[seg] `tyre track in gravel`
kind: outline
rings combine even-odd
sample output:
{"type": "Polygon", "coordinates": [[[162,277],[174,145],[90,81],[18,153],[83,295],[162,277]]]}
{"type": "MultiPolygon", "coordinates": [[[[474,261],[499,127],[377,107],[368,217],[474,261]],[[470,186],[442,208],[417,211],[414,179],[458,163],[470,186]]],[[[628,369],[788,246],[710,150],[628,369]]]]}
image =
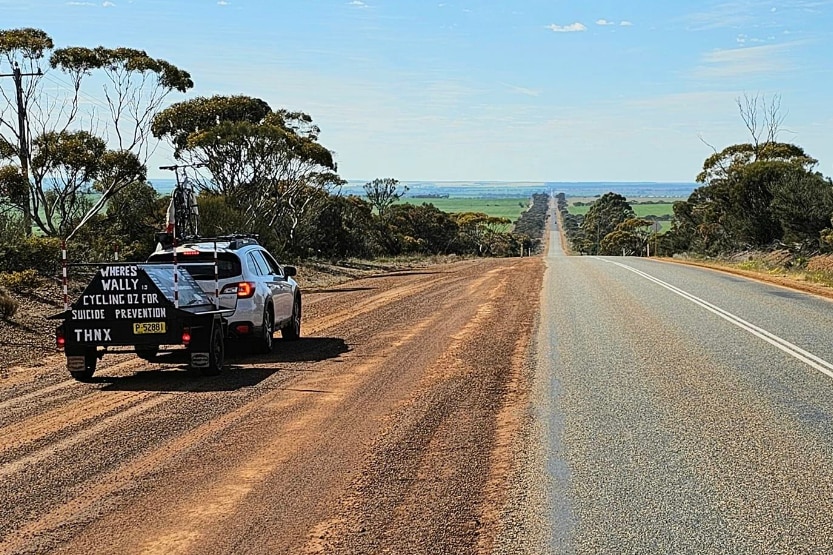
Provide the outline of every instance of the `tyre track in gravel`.
{"type": "MultiPolygon", "coordinates": [[[[438,271],[363,280],[360,287],[309,295],[305,301],[305,331],[340,337],[350,345],[316,361],[302,346],[272,360],[261,357],[244,358],[240,367],[217,379],[184,379],[176,372],[131,373],[148,364],[135,358],[104,369],[105,383],[88,386],[46,379],[28,384],[19,378],[10,381],[17,398],[3,390],[2,403],[32,419],[38,417],[36,402],[51,400],[36,431],[18,419],[3,426],[4,445],[34,445],[48,437],[50,446],[34,453],[40,468],[34,477],[26,475],[32,464],[3,465],[4,489],[11,483],[15,510],[4,509],[0,551],[13,553],[49,550],[67,542],[67,552],[112,550],[114,538],[124,540],[123,547],[142,545],[147,552],[232,552],[240,545],[256,547],[289,545],[305,538],[313,521],[326,520],[332,492],[343,491],[356,471],[333,464],[334,452],[357,467],[392,411],[419,382],[421,370],[442,357],[456,328],[463,325],[479,300],[469,298],[472,288],[484,289],[510,266],[505,261],[463,262],[438,271]],[[246,514],[244,521],[270,522],[278,506],[285,526],[265,537],[233,516],[246,514]],[[462,299],[468,307],[457,315],[437,311],[436,306],[451,306],[462,299]],[[319,469],[320,485],[298,475],[298,468],[319,469]],[[155,524],[141,536],[128,537],[137,524],[155,524]],[[75,395],[53,407],[55,392],[66,394],[65,387],[75,395]],[[129,392],[142,399],[131,407],[153,405],[131,413],[129,392]],[[99,415],[84,415],[85,408],[98,407],[99,415]],[[281,503],[262,503],[273,496],[282,497],[281,503]],[[308,494],[317,487],[325,501],[308,494]],[[293,477],[286,486],[281,478],[287,473],[293,477]],[[62,440],[64,453],[56,456],[62,440]],[[437,330],[446,330],[438,341],[437,330]]],[[[311,345],[331,348],[335,338],[313,339],[311,345]]]]}
{"type": "MultiPolygon", "coordinates": [[[[170,553],[205,552],[211,546],[223,545],[226,537],[204,538],[204,531],[238,511],[250,522],[252,514],[262,513],[266,507],[280,507],[282,514],[280,521],[284,528],[295,520],[302,524],[315,509],[314,501],[327,497],[327,492],[341,476],[332,476],[332,469],[325,467],[326,479],[312,480],[320,461],[348,458],[362,443],[338,444],[366,424],[374,405],[380,405],[379,398],[386,391],[397,391],[398,382],[409,377],[395,372],[384,377],[373,371],[388,360],[395,360],[394,352],[404,348],[408,353],[399,355],[414,359],[426,354],[414,352],[414,338],[446,322],[448,317],[430,309],[434,295],[421,299],[423,320],[405,329],[379,330],[377,325],[370,331],[375,341],[371,356],[357,355],[359,363],[351,366],[349,372],[332,373],[324,371],[306,377],[303,391],[312,393],[336,390],[351,391],[342,399],[324,395],[304,395],[299,398],[276,397],[254,419],[287,424],[271,431],[270,435],[245,449],[249,455],[244,461],[205,483],[197,481],[183,488],[181,483],[169,485],[188,492],[163,518],[151,519],[147,526],[139,528],[109,523],[100,525],[102,537],[114,529],[132,528],[124,544],[142,546],[135,551],[143,553],[170,553]],[[255,490],[264,487],[265,477],[277,477],[279,482],[270,484],[269,491],[285,489],[280,468],[287,465],[303,469],[302,483],[307,491],[317,482],[326,486],[319,494],[289,492],[281,494],[281,503],[265,504],[257,499],[250,510],[236,507],[255,490]],[[337,403],[342,411],[328,410],[337,403]],[[323,451],[319,446],[323,441],[328,445],[323,451]],[[348,453],[337,456],[338,451],[347,449],[348,453]]],[[[303,532],[283,533],[281,542],[269,548],[266,552],[287,552],[287,544],[302,538],[303,532]]],[[[224,466],[229,457],[216,452],[200,456],[216,462],[207,466],[224,466]]],[[[96,545],[96,540],[84,541],[84,545],[96,545]]],[[[256,535],[260,532],[255,527],[249,534],[256,535]]],[[[230,545],[226,552],[238,551],[230,545]]],[[[244,551],[254,552],[250,544],[244,551]]],[[[460,295],[446,292],[445,297],[460,295]]],[[[296,489],[299,485],[293,481],[290,485],[296,489]]],[[[241,434],[255,439],[255,434],[241,434]]],[[[248,426],[259,427],[250,420],[248,426]]],[[[396,312],[402,313],[402,307],[397,307],[396,312]]],[[[146,512],[153,512],[150,504],[146,512]]]]}
{"type": "MultiPolygon", "coordinates": [[[[55,433],[53,443],[21,460],[6,462],[0,468],[0,473],[5,477],[17,474],[18,482],[25,481],[21,488],[27,496],[41,497],[50,489],[58,478],[55,471],[48,471],[43,482],[39,483],[26,473],[20,472],[36,462],[49,470],[54,469],[58,464],[45,464],[50,458],[62,452],[64,448],[82,445],[86,441],[95,440],[100,432],[109,428],[110,424],[116,424],[135,416],[144,409],[150,409],[164,403],[167,399],[160,393],[142,393],[147,400],[123,413],[118,413],[103,421],[90,420],[91,428],[79,430],[69,436],[61,438],[55,433]]],[[[83,418],[84,412],[102,399],[100,391],[85,389],[77,384],[81,396],[76,404],[67,406],[67,411],[83,418]]],[[[377,309],[385,305],[384,299],[390,299],[392,290],[394,298],[403,297],[401,290],[419,292],[425,287],[412,284],[401,286],[395,284],[389,289],[383,288],[381,293],[372,305],[377,309]]],[[[181,373],[168,372],[161,374],[173,380],[163,382],[162,387],[169,392],[190,384],[198,388],[200,383],[190,377],[180,378],[181,373]]],[[[110,366],[107,370],[123,374],[128,370],[147,367],[148,363],[139,359],[133,358],[110,366]]],[[[78,420],[63,422],[53,420],[60,428],[77,430],[78,420]]],[[[13,504],[15,509],[25,507],[25,500],[11,494],[8,498],[19,502],[13,504]]],[[[70,470],[69,478],[82,479],[84,473],[75,468],[70,470]]],[[[4,428],[3,437],[12,442],[15,436],[4,428]]],[[[8,477],[0,488],[13,483],[8,477]]],[[[355,316],[363,315],[363,311],[350,311],[355,316]]],[[[0,523],[0,535],[4,530],[0,523]]],[[[115,395],[124,395],[116,390],[115,395]]],[[[39,418],[36,413],[32,418],[39,418]]]]}
{"type": "MultiPolygon", "coordinates": [[[[527,392],[519,382],[533,326],[537,300],[520,295],[510,307],[506,305],[507,290],[514,279],[504,274],[499,284],[483,296],[487,299],[453,338],[450,347],[427,369],[415,394],[407,400],[373,450],[375,455],[368,461],[346,497],[342,499],[338,517],[319,523],[309,536],[305,553],[490,553],[498,530],[498,509],[502,504],[512,457],[507,451],[520,423],[514,413],[525,405],[527,392]],[[500,329],[512,321],[512,334],[500,329]]],[[[528,293],[537,292],[541,284],[532,279],[523,290],[528,293]]]]}

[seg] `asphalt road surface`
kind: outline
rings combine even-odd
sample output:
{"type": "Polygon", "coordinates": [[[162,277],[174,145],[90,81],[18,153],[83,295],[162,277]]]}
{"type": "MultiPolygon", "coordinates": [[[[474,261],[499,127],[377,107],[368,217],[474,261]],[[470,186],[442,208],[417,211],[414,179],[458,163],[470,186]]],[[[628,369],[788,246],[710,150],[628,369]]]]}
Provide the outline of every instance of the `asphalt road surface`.
{"type": "Polygon", "coordinates": [[[554,239],[547,260],[539,341],[539,385],[544,393],[538,403],[548,491],[546,528],[548,551],[555,553],[833,553],[833,303],[821,298],[709,270],[636,258],[567,257],[554,239]]]}

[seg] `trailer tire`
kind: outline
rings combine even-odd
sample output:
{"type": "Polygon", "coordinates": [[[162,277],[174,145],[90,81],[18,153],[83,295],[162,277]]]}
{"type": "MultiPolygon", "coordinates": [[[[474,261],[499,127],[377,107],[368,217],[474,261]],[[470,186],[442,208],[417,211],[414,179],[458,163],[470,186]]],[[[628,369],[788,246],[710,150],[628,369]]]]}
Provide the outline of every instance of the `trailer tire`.
{"type": "Polygon", "coordinates": [[[96,349],[88,350],[84,353],[85,365],[84,370],[70,371],[71,376],[76,380],[80,382],[88,382],[91,380],[96,369],[98,358],[96,349]]]}
{"type": "Polygon", "coordinates": [[[203,369],[203,374],[207,376],[214,376],[219,375],[222,371],[224,363],[225,346],[223,337],[222,326],[216,325],[213,328],[209,350],[209,366],[203,369]]]}
{"type": "Polygon", "coordinates": [[[159,350],[159,346],[136,346],[135,351],[138,357],[144,360],[152,362],[155,361],[159,350]]]}

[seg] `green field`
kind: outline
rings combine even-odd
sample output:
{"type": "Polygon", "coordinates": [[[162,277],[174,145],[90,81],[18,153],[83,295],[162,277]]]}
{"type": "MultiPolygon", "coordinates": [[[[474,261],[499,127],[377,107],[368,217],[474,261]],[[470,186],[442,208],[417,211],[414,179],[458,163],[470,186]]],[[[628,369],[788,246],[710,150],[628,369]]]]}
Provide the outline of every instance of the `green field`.
{"type": "Polygon", "coordinates": [[[529,206],[531,199],[515,198],[491,198],[487,199],[479,198],[409,198],[405,198],[400,202],[418,205],[425,203],[432,204],[438,209],[446,213],[479,212],[484,213],[490,216],[507,218],[514,223],[529,206]]]}

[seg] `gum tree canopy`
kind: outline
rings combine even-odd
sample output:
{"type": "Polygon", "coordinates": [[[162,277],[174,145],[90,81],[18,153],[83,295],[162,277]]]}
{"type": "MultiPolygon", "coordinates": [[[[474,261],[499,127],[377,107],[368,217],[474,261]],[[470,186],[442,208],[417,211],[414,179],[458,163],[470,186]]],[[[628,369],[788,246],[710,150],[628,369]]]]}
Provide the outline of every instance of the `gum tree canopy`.
{"type": "Polygon", "coordinates": [[[615,230],[620,223],[635,217],[635,213],[625,197],[616,193],[608,192],[594,202],[585,216],[581,226],[585,236],[590,242],[591,254],[599,254],[601,247],[601,242],[607,235],[615,230]]]}
{"type": "Polygon", "coordinates": [[[833,214],[833,183],[815,170],[818,162],[797,145],[778,141],[779,128],[783,120],[780,109],[780,97],[775,96],[768,102],[764,97],[746,95],[737,99],[740,116],[749,134],[749,141],[718,149],[704,161],[702,170],[695,179],[702,185],[693,191],[687,201],[675,203],[672,226],[668,239],[674,250],[716,254],[744,249],[783,248],[785,243],[791,248],[813,251],[820,248],[833,214]]]}
{"type": "Polygon", "coordinates": [[[157,114],[153,122],[152,131],[156,137],[168,139],[174,147],[176,158],[190,164],[204,166],[208,175],[200,178],[201,186],[208,191],[225,196],[232,205],[245,214],[250,226],[270,229],[276,241],[291,241],[301,220],[321,197],[320,192],[327,192],[342,185],[332,153],[318,142],[319,130],[308,114],[281,109],[274,112],[264,100],[245,96],[215,96],[197,98],[174,104],[157,114]]]}
{"type": "Polygon", "coordinates": [[[0,195],[5,202],[17,207],[43,233],[51,236],[71,234],[103,208],[109,198],[133,182],[146,180],[145,164],[156,145],[150,133],[151,120],[171,92],[185,92],[194,86],[190,75],[165,60],[153,58],[144,51],[130,48],[81,47],[77,46],[55,49],[52,39],[42,29],[0,29],[0,71],[18,66],[26,76],[21,79],[25,117],[25,149],[20,148],[21,138],[13,79],[0,80],[0,165],[3,169],[0,181],[0,195]],[[82,95],[99,97],[103,93],[104,110],[90,111],[81,105],[82,95]],[[97,203],[88,209],[84,198],[94,185],[101,194],[97,203]],[[81,171],[80,160],[96,155],[95,163],[84,163],[81,171]],[[106,150],[99,152],[101,144],[94,139],[103,141],[106,150]],[[91,79],[94,89],[84,92],[91,79]],[[51,89],[49,95],[43,92],[47,85],[51,89]],[[20,179],[13,177],[14,172],[20,173],[20,179]]]}

